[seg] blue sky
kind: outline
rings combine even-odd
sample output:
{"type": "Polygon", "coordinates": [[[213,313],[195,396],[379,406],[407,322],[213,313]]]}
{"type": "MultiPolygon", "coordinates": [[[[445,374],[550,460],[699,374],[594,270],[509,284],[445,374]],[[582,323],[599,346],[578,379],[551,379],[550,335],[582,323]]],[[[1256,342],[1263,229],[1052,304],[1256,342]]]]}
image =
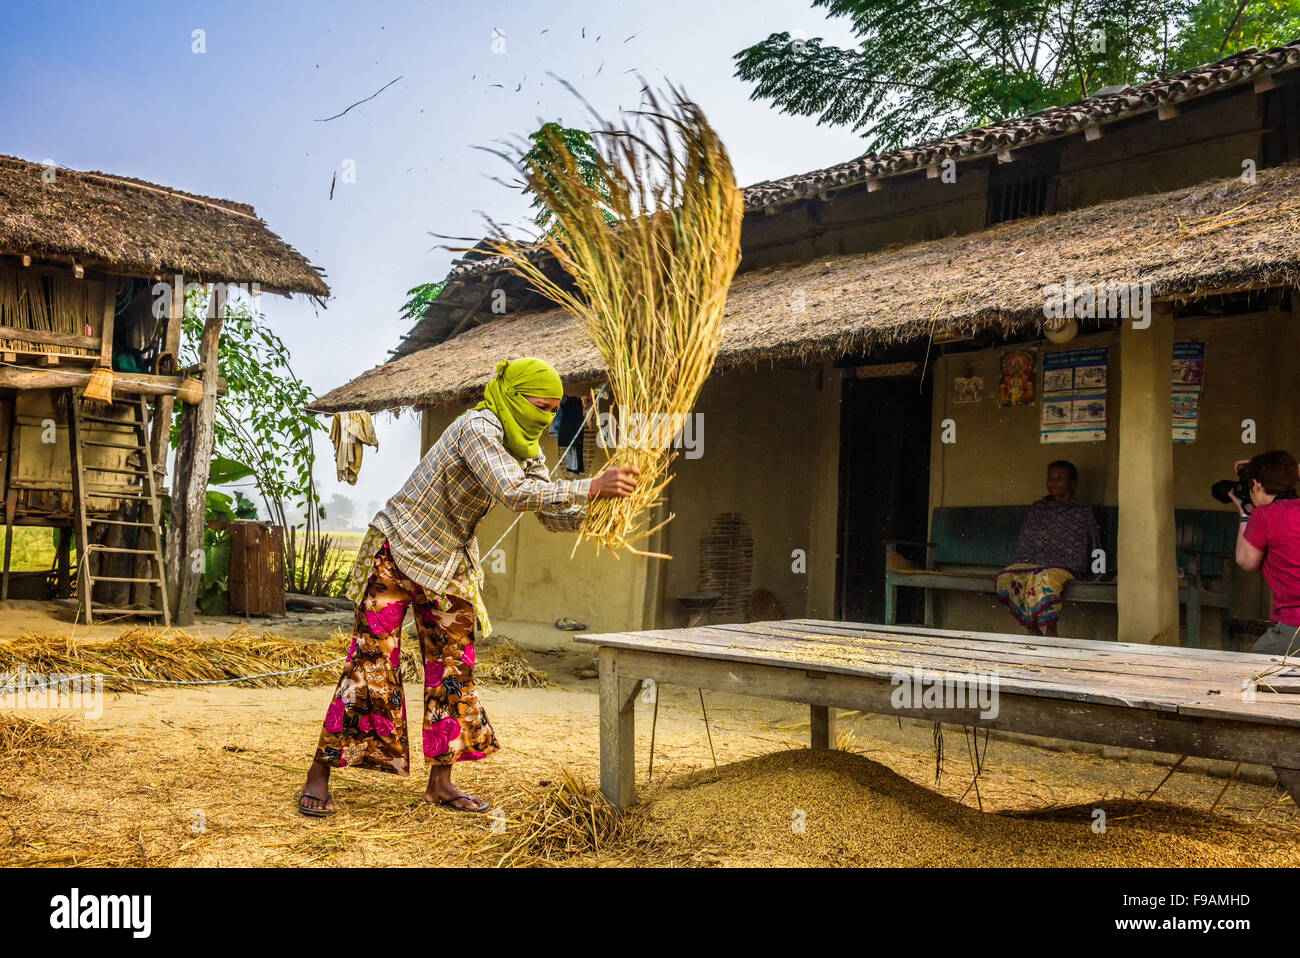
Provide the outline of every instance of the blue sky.
{"type": "MultiPolygon", "coordinates": [[[[263,296],[265,318],[290,346],[298,374],[320,394],[383,361],[407,326],[397,318],[407,288],[443,277],[453,257],[429,233],[482,236],[485,212],[504,224],[525,222],[528,201],[488,177],[511,177],[505,162],[474,148],[529,134],[545,119],[586,126],[583,109],[547,72],[573,82],[606,118],[639,102],[638,71],[653,83],[678,82],[702,105],[728,144],[740,183],[749,183],[831,165],[862,153],[861,140],[848,130],[819,128],[812,120],[782,116],[763,103],[748,101],[748,86],[732,77],[732,54],[771,33],[784,30],[848,45],[847,31],[802,0],[582,0],[578,2],[143,2],[71,2],[7,3],[0,40],[0,89],[5,89],[0,153],[147,179],[184,190],[251,203],[276,232],[326,271],[333,295],[322,312],[306,301],[263,296]],[[357,182],[337,184],[330,201],[330,178],[351,160],[357,182]],[[320,123],[398,77],[402,79],[338,119],[320,123]],[[193,52],[195,30],[202,30],[206,53],[193,52]]],[[[327,438],[317,440],[323,498],[341,490],[364,510],[397,490],[419,458],[417,417],[377,416],[380,452],[368,451],[357,487],[336,482],[327,438]]]]}

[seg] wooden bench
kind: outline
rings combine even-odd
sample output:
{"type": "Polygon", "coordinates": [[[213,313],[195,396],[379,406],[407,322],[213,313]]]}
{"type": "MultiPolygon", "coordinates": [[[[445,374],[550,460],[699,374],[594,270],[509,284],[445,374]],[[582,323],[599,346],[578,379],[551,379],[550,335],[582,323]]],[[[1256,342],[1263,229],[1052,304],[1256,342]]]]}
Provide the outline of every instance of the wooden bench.
{"type": "MultiPolygon", "coordinates": [[[[997,572],[1012,563],[1017,539],[1029,506],[941,507],[934,509],[929,542],[886,541],[885,546],[885,623],[896,622],[898,589],[905,586],[925,590],[924,625],[934,626],[934,592],[943,591],[994,593],[997,572]],[[924,567],[911,566],[899,550],[899,546],[924,550],[924,567]]],[[[1233,579],[1237,516],[1224,510],[1176,510],[1176,565],[1183,570],[1179,585],[1179,602],[1186,610],[1188,647],[1200,647],[1202,610],[1219,608],[1224,636],[1234,612],[1233,579]]],[[[1115,507],[1094,507],[1106,560],[1106,573],[1095,579],[1075,579],[1066,584],[1063,595],[1069,601],[1116,604],[1117,593],[1115,561],[1119,510],[1115,507]]]]}
{"type": "Polygon", "coordinates": [[[1175,754],[1271,765],[1291,797],[1300,804],[1300,665],[1277,656],[1133,644],[799,619],[733,625],[578,636],[575,641],[598,647],[601,789],[608,800],[621,808],[634,804],[634,704],[644,679],[809,704],[813,749],[830,749],[835,743],[833,709],[855,710],[1175,754]],[[996,677],[995,709],[950,701],[933,708],[918,700],[893,704],[902,676],[913,676],[915,668],[925,677],[996,677]]]}

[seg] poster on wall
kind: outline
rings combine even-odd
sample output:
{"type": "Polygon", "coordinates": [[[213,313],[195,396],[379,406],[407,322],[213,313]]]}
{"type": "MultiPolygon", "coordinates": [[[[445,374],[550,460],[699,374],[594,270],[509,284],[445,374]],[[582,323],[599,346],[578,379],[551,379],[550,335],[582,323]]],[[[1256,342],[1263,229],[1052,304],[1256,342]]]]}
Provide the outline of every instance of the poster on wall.
{"type": "Polygon", "coordinates": [[[1035,398],[1035,354],[1028,350],[1012,350],[1002,354],[1000,370],[999,391],[999,406],[1006,407],[1032,404],[1035,398]]]}
{"type": "Polygon", "coordinates": [[[1197,437],[1199,424],[1199,411],[1204,371],[1206,344],[1199,341],[1175,342],[1172,366],[1172,406],[1173,422],[1172,437],[1175,442],[1195,442],[1197,437]]]}
{"type": "Polygon", "coordinates": [[[1108,347],[1048,353],[1044,358],[1040,442],[1046,443],[1089,442],[1104,441],[1107,434],[1108,408],[1107,391],[1108,375],[1108,347]]]}
{"type": "Polygon", "coordinates": [[[955,377],[953,381],[953,400],[955,404],[977,404],[983,400],[984,377],[955,377]]]}

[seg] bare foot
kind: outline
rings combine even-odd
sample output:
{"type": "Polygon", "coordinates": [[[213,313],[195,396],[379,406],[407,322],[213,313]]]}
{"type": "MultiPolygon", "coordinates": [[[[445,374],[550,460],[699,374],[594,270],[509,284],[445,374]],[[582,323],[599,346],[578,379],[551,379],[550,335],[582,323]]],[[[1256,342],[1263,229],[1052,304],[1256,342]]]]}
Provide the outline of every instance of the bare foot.
{"type": "Polygon", "coordinates": [[[309,815],[314,811],[318,815],[332,814],[335,810],[328,788],[331,767],[323,762],[314,761],[309,769],[307,779],[298,802],[300,811],[309,815]]]}

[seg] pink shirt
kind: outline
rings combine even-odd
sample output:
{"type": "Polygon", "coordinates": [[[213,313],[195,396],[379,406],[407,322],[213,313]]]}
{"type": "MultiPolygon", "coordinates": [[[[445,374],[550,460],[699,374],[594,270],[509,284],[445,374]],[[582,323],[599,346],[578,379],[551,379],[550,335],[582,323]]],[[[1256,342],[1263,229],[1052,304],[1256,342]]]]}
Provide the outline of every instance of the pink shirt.
{"type": "Polygon", "coordinates": [[[1300,499],[1284,499],[1254,509],[1246,526],[1244,535],[1247,542],[1265,552],[1262,570],[1274,598],[1272,620],[1291,626],[1300,627],[1300,499]]]}

